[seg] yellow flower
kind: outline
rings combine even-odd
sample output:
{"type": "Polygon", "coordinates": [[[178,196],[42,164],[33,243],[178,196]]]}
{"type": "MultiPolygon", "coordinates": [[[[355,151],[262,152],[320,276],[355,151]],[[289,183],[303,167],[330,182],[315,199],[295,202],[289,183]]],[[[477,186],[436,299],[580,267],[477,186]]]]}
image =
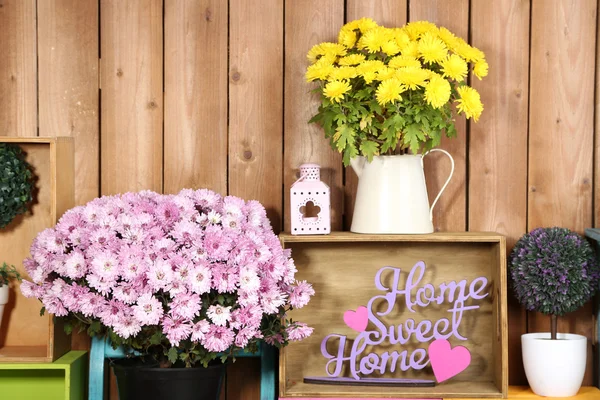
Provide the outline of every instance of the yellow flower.
{"type": "Polygon", "coordinates": [[[485,57],[484,53],[480,50],[476,48],[471,46],[462,39],[457,37],[458,44],[454,52],[456,53],[469,62],[476,63],[484,59],[485,57]]]}
{"type": "Polygon", "coordinates": [[[400,52],[400,48],[398,44],[394,40],[390,40],[386,42],[381,46],[382,51],[389,56],[395,55],[399,53],[400,52]]]}
{"type": "Polygon", "coordinates": [[[422,66],[420,61],[413,57],[402,55],[392,58],[387,65],[393,68],[411,67],[415,67],[419,68],[422,66]]]}
{"type": "Polygon", "coordinates": [[[356,43],[357,39],[357,35],[355,31],[356,27],[352,27],[347,24],[340,30],[338,37],[338,42],[348,48],[352,48],[356,43]]]}
{"type": "Polygon", "coordinates": [[[322,58],[314,64],[308,67],[305,77],[307,82],[313,81],[318,79],[319,80],[326,80],[331,72],[334,70],[334,66],[330,63],[324,58],[322,58]]]}
{"type": "Polygon", "coordinates": [[[419,86],[423,87],[426,83],[426,80],[429,79],[430,73],[429,71],[424,69],[413,67],[405,67],[397,70],[396,76],[402,84],[413,90],[419,86]]]}
{"type": "Polygon", "coordinates": [[[401,99],[401,93],[405,91],[405,88],[398,79],[394,78],[381,82],[376,91],[376,98],[378,103],[383,106],[388,103],[392,103],[401,99]]]}
{"type": "Polygon", "coordinates": [[[382,27],[375,27],[365,32],[361,38],[359,39],[358,46],[359,49],[366,49],[370,53],[375,53],[381,50],[382,46],[391,38],[391,32],[389,29],[382,27]]]}
{"type": "Polygon", "coordinates": [[[359,64],[365,60],[365,56],[362,54],[350,54],[338,60],[338,64],[344,66],[356,65],[359,64]]]}
{"type": "Polygon", "coordinates": [[[383,81],[394,77],[396,72],[396,70],[387,66],[382,68],[377,71],[377,80],[383,81]]]}
{"type": "Polygon", "coordinates": [[[435,24],[427,21],[417,21],[408,23],[405,27],[406,31],[412,40],[416,40],[422,35],[426,33],[430,33],[437,34],[438,29],[435,24]]]}
{"type": "Polygon", "coordinates": [[[357,72],[355,67],[343,66],[338,68],[334,68],[332,72],[329,74],[328,79],[330,81],[337,80],[341,80],[354,78],[357,76],[357,72]]]}
{"type": "Polygon", "coordinates": [[[308,51],[307,58],[313,63],[320,59],[320,56],[326,56],[333,62],[337,56],[345,56],[347,51],[345,47],[342,44],[325,42],[314,46],[308,51]],[[333,58],[333,60],[330,59],[333,58]]]}
{"type": "Polygon", "coordinates": [[[452,54],[442,62],[442,69],[444,77],[449,77],[457,81],[462,81],[467,76],[468,70],[468,66],[465,60],[456,54],[452,54]]]}
{"type": "Polygon", "coordinates": [[[410,36],[408,34],[403,28],[394,28],[393,30],[394,38],[396,42],[400,47],[402,49],[409,45],[411,42],[410,36]]]}
{"type": "Polygon", "coordinates": [[[367,60],[362,63],[356,67],[358,74],[362,76],[367,84],[371,83],[371,82],[377,78],[377,73],[381,68],[386,67],[384,63],[378,60],[367,60]]]}
{"type": "Polygon", "coordinates": [[[423,34],[418,44],[418,48],[420,56],[422,57],[424,61],[430,64],[435,62],[439,62],[445,59],[447,55],[447,48],[444,42],[435,35],[429,32],[423,34]]]}
{"type": "Polygon", "coordinates": [[[418,42],[414,41],[410,41],[406,46],[402,47],[401,48],[401,54],[405,56],[416,58],[420,55],[419,53],[418,42]]]}
{"type": "Polygon", "coordinates": [[[424,94],[426,102],[434,108],[439,108],[446,104],[450,98],[451,92],[451,87],[449,82],[445,79],[439,75],[434,73],[431,77],[429,83],[426,85],[424,94]]]}
{"type": "Polygon", "coordinates": [[[479,93],[474,89],[470,87],[465,85],[457,88],[458,93],[461,98],[456,100],[457,104],[457,108],[459,112],[463,112],[467,119],[472,118],[477,122],[483,110],[483,105],[481,102],[479,93]]]}
{"type": "Polygon", "coordinates": [[[458,45],[459,42],[457,37],[451,32],[447,29],[443,27],[439,28],[438,36],[443,40],[446,45],[450,50],[454,51],[458,45]]]}
{"type": "Polygon", "coordinates": [[[344,94],[350,91],[351,87],[348,82],[344,81],[332,81],[327,83],[322,93],[332,101],[339,102],[344,96],[344,94]]]}
{"type": "Polygon", "coordinates": [[[473,71],[476,76],[480,79],[488,75],[488,63],[484,60],[483,59],[475,63],[473,71]]]}
{"type": "Polygon", "coordinates": [[[370,18],[361,18],[361,19],[354,21],[356,23],[357,27],[363,34],[369,30],[379,26],[378,25],[378,24],[370,18]]]}

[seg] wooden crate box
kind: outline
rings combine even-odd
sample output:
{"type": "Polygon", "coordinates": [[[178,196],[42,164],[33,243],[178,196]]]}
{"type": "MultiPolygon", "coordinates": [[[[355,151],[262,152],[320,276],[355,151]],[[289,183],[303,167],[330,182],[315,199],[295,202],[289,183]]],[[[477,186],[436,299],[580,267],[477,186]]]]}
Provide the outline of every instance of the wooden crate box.
{"type": "Polygon", "coordinates": [[[508,387],[506,283],[506,255],[504,236],[491,233],[454,233],[423,235],[362,235],[345,232],[335,232],[327,236],[294,236],[284,233],[280,237],[283,246],[291,250],[297,269],[297,279],[312,283],[316,293],[307,306],[289,313],[290,318],[303,322],[314,328],[313,334],[303,341],[293,342],[280,353],[280,398],[400,398],[407,397],[430,398],[506,398],[508,387]],[[373,380],[374,386],[355,386],[356,378],[373,380]],[[384,378],[395,384],[402,378],[404,386],[382,386],[384,378]],[[453,367],[464,362],[465,369],[453,377],[453,367]],[[449,343],[452,349],[442,355],[440,348],[449,343]],[[441,361],[446,354],[453,354],[449,362],[441,361]],[[406,386],[408,380],[425,386],[406,386]],[[306,383],[305,378],[314,379],[320,383],[306,383]],[[408,281],[413,288],[403,293],[408,281]],[[430,362],[432,351],[436,359],[430,362]],[[451,377],[442,377],[449,372],[451,377]]]}
{"type": "MultiPolygon", "coordinates": [[[[64,137],[43,138],[39,137],[0,137],[0,142],[10,142],[20,146],[26,154],[25,159],[32,167],[36,178],[33,204],[30,211],[17,217],[6,227],[0,230],[0,260],[15,265],[24,278],[29,278],[23,267],[23,260],[29,256],[29,248],[36,235],[43,230],[54,226],[63,213],[74,206],[74,167],[72,138],[64,137]]],[[[19,289],[11,290],[10,298],[5,310],[4,319],[0,333],[0,363],[27,362],[52,362],[70,350],[70,337],[65,334],[62,326],[54,325],[52,316],[47,314],[40,317],[41,303],[36,299],[28,299],[23,297],[19,289]]]]}

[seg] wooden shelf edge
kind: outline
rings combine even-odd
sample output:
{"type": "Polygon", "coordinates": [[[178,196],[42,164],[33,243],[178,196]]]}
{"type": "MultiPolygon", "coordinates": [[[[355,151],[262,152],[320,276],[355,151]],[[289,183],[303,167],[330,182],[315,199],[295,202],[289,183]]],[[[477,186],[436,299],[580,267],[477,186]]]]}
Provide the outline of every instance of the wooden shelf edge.
{"type": "Polygon", "coordinates": [[[19,143],[48,144],[65,141],[72,140],[72,137],[67,136],[45,137],[26,137],[4,136],[0,136],[0,143],[19,143]]]}
{"type": "Polygon", "coordinates": [[[441,242],[464,243],[478,242],[487,243],[498,243],[503,242],[504,236],[494,232],[449,232],[426,234],[361,234],[344,231],[334,231],[327,235],[293,235],[286,232],[279,235],[281,241],[288,243],[321,243],[344,242],[441,242]]]}

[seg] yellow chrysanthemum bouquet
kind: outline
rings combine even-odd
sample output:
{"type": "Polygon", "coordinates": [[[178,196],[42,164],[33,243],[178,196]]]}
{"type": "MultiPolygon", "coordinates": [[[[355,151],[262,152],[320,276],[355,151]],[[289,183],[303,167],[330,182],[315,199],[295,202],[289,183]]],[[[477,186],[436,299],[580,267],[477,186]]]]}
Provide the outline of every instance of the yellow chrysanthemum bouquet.
{"type": "Polygon", "coordinates": [[[351,158],[361,154],[371,160],[375,155],[417,153],[439,146],[443,131],[449,137],[455,137],[454,112],[477,121],[483,110],[479,92],[467,85],[466,78],[470,70],[480,79],[488,74],[488,66],[483,52],[471,46],[445,28],[426,21],[412,22],[400,28],[387,28],[379,26],[371,19],[365,18],[347,23],[340,29],[338,43],[322,43],[314,46],[307,55],[311,63],[306,72],[307,82],[319,81],[322,101],[317,114],[310,121],[322,126],[334,149],[342,153],[344,164],[348,165],[351,158]]]}

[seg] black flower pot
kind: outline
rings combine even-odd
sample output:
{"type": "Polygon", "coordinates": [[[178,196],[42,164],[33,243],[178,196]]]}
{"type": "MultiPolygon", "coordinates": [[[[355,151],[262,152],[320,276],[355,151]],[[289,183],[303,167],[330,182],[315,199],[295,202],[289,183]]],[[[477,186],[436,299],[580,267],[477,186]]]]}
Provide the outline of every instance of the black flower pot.
{"type": "Polygon", "coordinates": [[[201,367],[193,368],[159,368],[157,363],[144,363],[137,359],[117,359],[111,361],[116,377],[120,400],[218,400],[220,389],[225,370],[225,365],[220,363],[205,368],[201,367]]]}

